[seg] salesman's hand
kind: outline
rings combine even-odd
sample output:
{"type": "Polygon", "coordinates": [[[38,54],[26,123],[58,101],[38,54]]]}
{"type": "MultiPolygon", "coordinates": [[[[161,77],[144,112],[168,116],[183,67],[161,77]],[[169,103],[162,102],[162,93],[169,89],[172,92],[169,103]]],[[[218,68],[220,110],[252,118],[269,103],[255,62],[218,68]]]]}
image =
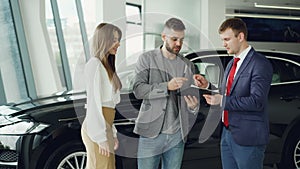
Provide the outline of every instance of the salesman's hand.
{"type": "Polygon", "coordinates": [[[107,141],[105,141],[103,142],[99,144],[98,143],[99,149],[99,153],[102,155],[109,157],[110,156],[109,145],[107,141]]]}
{"type": "Polygon", "coordinates": [[[206,100],[207,103],[211,105],[220,105],[222,100],[222,98],[223,96],[219,94],[211,95],[207,94],[205,94],[203,95],[206,100]]]}
{"type": "Polygon", "coordinates": [[[187,105],[191,110],[195,110],[195,109],[198,105],[198,101],[197,97],[188,95],[189,96],[184,96],[185,102],[186,100],[187,105]]]}
{"type": "Polygon", "coordinates": [[[194,82],[196,86],[203,88],[207,88],[209,84],[208,82],[203,76],[199,74],[194,74],[196,75],[193,75],[194,82]]]}
{"type": "Polygon", "coordinates": [[[183,84],[188,80],[187,78],[179,77],[175,77],[169,81],[168,84],[168,90],[172,90],[170,91],[176,90],[182,87],[183,84]]]}

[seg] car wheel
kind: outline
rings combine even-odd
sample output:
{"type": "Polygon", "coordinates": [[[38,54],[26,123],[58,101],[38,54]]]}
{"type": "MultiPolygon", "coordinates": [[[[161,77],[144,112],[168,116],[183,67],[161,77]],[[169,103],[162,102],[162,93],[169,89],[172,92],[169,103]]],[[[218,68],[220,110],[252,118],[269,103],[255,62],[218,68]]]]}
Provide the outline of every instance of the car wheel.
{"type": "Polygon", "coordinates": [[[62,169],[60,168],[69,169],[85,169],[86,163],[86,152],[83,144],[79,142],[74,141],[76,142],[68,142],[57,148],[49,157],[45,163],[44,169],[62,169]]]}
{"type": "Polygon", "coordinates": [[[294,152],[294,163],[296,166],[296,168],[300,168],[300,139],[298,139],[298,143],[296,145],[294,152]]]}
{"type": "Polygon", "coordinates": [[[300,138],[299,131],[295,130],[293,130],[293,131],[287,140],[282,154],[282,159],[279,166],[280,166],[280,169],[295,168],[300,168],[300,138]]]}

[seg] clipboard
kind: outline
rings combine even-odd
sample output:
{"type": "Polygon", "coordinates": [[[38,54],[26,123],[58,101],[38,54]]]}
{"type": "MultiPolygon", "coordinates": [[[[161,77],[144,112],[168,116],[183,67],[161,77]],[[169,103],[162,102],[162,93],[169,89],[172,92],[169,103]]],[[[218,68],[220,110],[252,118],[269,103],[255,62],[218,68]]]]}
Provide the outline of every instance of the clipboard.
{"type": "Polygon", "coordinates": [[[191,86],[185,89],[178,90],[180,91],[176,94],[178,95],[183,96],[191,95],[192,96],[198,95],[207,94],[213,95],[214,94],[218,94],[219,92],[218,90],[214,90],[202,88],[199,87],[194,85],[191,85],[191,86]]]}

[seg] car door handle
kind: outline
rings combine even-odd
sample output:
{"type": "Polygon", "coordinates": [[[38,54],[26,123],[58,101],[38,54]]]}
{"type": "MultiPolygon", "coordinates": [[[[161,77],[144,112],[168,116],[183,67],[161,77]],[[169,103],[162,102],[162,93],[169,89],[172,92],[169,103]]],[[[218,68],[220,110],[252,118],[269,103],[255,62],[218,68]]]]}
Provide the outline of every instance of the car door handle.
{"type": "Polygon", "coordinates": [[[136,118],[130,118],[126,119],[118,119],[114,120],[114,125],[116,126],[127,125],[131,125],[135,124],[135,122],[136,118]]]}
{"type": "Polygon", "coordinates": [[[300,97],[298,96],[281,96],[280,99],[281,100],[287,101],[288,102],[296,99],[300,99],[300,97]]]}

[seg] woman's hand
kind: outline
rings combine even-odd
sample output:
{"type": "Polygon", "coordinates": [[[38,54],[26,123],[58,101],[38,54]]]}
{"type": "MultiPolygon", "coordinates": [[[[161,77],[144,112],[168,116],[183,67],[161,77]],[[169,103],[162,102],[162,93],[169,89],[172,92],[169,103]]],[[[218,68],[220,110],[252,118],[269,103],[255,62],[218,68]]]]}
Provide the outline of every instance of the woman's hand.
{"type": "Polygon", "coordinates": [[[104,142],[103,142],[99,144],[98,143],[99,149],[99,153],[102,155],[109,157],[110,156],[109,145],[107,141],[106,141],[104,142]]]}

